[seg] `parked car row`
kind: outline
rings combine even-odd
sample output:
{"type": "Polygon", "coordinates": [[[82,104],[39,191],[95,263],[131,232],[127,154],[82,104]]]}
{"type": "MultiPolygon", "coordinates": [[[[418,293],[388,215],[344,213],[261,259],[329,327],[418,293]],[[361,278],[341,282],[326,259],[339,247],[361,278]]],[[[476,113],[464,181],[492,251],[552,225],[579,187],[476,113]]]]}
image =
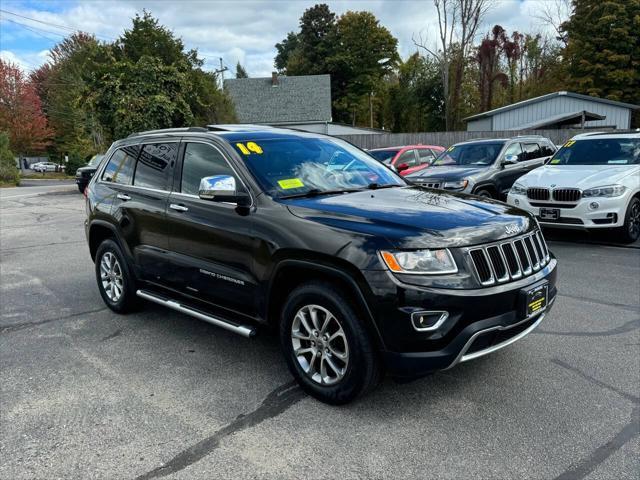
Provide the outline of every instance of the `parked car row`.
{"type": "Polygon", "coordinates": [[[563,228],[612,229],[621,242],[635,242],[640,236],[640,133],[623,134],[591,132],[574,137],[559,148],[548,139],[540,136],[521,136],[497,139],[476,139],[455,144],[447,148],[431,146],[398,147],[370,150],[370,154],[387,165],[393,167],[413,183],[425,187],[473,194],[484,197],[505,200],[511,205],[524,209],[535,215],[540,224],[563,228]],[[434,151],[439,148],[441,153],[430,161],[408,168],[402,158],[407,158],[406,152],[419,152],[418,148],[434,151]]]}

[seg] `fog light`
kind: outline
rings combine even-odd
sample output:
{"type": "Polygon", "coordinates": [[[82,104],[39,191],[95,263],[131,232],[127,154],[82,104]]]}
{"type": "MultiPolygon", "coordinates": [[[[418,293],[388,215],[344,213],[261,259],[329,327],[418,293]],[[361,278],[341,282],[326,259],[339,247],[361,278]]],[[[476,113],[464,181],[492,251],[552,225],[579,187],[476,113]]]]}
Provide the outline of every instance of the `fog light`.
{"type": "Polygon", "coordinates": [[[595,210],[599,208],[599,203],[594,201],[589,204],[589,208],[592,210],[595,210]]]}
{"type": "Polygon", "coordinates": [[[414,329],[421,332],[434,331],[441,327],[447,319],[449,315],[447,311],[419,311],[411,313],[411,318],[414,329]]]}
{"type": "Polygon", "coordinates": [[[520,202],[519,199],[514,199],[514,203],[517,207],[518,206],[520,202]]]}

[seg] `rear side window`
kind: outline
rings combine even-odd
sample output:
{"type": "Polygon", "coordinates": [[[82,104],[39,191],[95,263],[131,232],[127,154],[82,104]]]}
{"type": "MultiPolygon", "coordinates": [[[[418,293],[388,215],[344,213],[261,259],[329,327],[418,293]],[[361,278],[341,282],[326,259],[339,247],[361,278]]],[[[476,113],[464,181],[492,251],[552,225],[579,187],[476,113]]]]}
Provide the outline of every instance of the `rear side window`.
{"type": "Polygon", "coordinates": [[[525,160],[530,160],[540,158],[544,156],[541,151],[540,146],[536,143],[526,143],[523,145],[525,154],[525,160]]]}
{"type": "Polygon", "coordinates": [[[140,154],[135,171],[134,184],[136,186],[156,189],[161,190],[170,190],[171,174],[173,166],[177,157],[177,151],[180,143],[170,143],[148,144],[144,145],[140,154]]]}
{"type": "Polygon", "coordinates": [[[556,149],[553,147],[549,145],[542,145],[541,148],[541,153],[543,157],[547,157],[551,156],[555,153],[556,149]]]}
{"type": "Polygon", "coordinates": [[[212,146],[207,144],[197,143],[187,143],[185,150],[184,159],[182,169],[181,192],[187,194],[198,195],[200,182],[202,178],[216,175],[230,175],[235,177],[235,175],[220,151],[212,146]]]}
{"type": "Polygon", "coordinates": [[[526,159],[525,155],[523,153],[522,148],[520,143],[513,143],[506,149],[504,155],[505,157],[509,155],[516,155],[517,157],[517,161],[522,161],[526,159]]]}
{"type": "Polygon", "coordinates": [[[102,177],[103,181],[126,185],[130,185],[132,179],[135,161],[139,151],[139,146],[128,146],[119,149],[114,152],[105,168],[102,177]]]}

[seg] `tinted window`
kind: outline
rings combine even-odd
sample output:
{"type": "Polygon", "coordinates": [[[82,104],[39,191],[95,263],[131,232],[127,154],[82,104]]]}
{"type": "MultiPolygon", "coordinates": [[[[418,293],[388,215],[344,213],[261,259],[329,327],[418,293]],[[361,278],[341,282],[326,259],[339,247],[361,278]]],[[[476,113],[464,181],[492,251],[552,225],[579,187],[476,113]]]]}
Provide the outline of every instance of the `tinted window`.
{"type": "Polygon", "coordinates": [[[403,164],[407,164],[409,167],[414,166],[418,163],[417,162],[415,155],[414,150],[409,150],[402,153],[395,162],[396,167],[397,166],[403,164]]]}
{"type": "Polygon", "coordinates": [[[541,153],[543,157],[547,157],[552,155],[555,153],[556,149],[553,147],[549,145],[542,145],[541,148],[541,153]]]}
{"type": "Polygon", "coordinates": [[[139,146],[128,146],[116,150],[110,159],[106,167],[102,176],[102,180],[119,184],[129,185],[131,183],[135,161],[139,150],[139,146]]]}
{"type": "Polygon", "coordinates": [[[177,156],[177,151],[179,143],[148,144],[143,146],[142,150],[139,156],[135,172],[134,185],[137,186],[162,190],[169,190],[170,186],[172,167],[177,156]]]}
{"type": "Polygon", "coordinates": [[[528,160],[540,158],[544,156],[541,151],[540,146],[536,143],[526,143],[523,145],[525,154],[525,160],[528,160]]]}
{"type": "Polygon", "coordinates": [[[217,149],[209,145],[200,143],[188,143],[186,146],[182,170],[181,193],[198,195],[200,182],[202,178],[216,175],[235,175],[223,156],[217,149]]]}
{"type": "Polygon", "coordinates": [[[420,161],[421,164],[430,162],[433,160],[434,156],[431,150],[427,149],[418,149],[418,153],[420,161]]]}

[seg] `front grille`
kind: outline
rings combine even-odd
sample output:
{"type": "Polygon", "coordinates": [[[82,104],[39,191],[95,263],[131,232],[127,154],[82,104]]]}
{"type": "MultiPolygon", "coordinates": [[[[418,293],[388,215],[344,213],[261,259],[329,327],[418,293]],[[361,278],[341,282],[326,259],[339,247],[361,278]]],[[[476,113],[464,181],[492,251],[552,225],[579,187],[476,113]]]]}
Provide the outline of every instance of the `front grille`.
{"type": "Polygon", "coordinates": [[[534,200],[540,200],[544,201],[549,200],[550,196],[549,190],[546,188],[527,188],[527,198],[534,200]]]}
{"type": "Polygon", "coordinates": [[[543,219],[540,217],[535,217],[537,218],[539,222],[547,224],[555,223],[562,224],[582,225],[584,224],[582,220],[578,218],[564,217],[558,217],[560,218],[554,220],[548,219],[543,219]]]}
{"type": "Polygon", "coordinates": [[[548,264],[550,257],[549,252],[541,232],[537,231],[512,239],[480,247],[469,248],[469,255],[478,279],[481,284],[486,286],[518,279],[532,274],[538,271],[548,264]]]}
{"type": "Polygon", "coordinates": [[[561,189],[553,189],[553,198],[555,201],[568,202],[577,202],[581,197],[581,191],[578,189],[565,188],[561,189]]]}
{"type": "Polygon", "coordinates": [[[419,182],[415,182],[419,185],[425,187],[437,189],[441,188],[442,181],[421,181],[419,182]]]}
{"type": "Polygon", "coordinates": [[[578,205],[576,204],[551,203],[530,202],[530,205],[534,207],[545,208],[553,208],[572,209],[574,208],[578,205]]]}

